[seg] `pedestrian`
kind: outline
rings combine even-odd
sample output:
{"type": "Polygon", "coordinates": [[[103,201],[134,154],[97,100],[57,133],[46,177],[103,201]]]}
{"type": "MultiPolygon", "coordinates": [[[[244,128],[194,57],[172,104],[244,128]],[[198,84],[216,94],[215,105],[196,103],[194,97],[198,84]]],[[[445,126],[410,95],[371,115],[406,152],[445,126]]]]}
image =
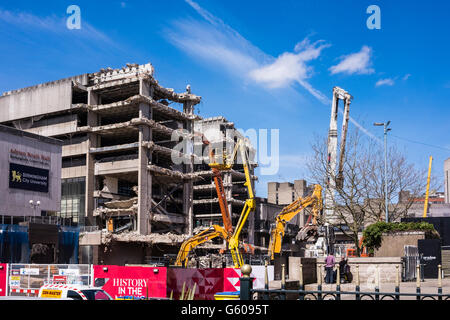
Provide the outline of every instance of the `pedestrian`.
{"type": "Polygon", "coordinates": [[[348,281],[348,274],[347,265],[348,267],[347,258],[346,260],[345,256],[342,256],[340,263],[339,261],[339,266],[340,276],[341,282],[346,281],[348,281]]]}
{"type": "Polygon", "coordinates": [[[333,271],[335,263],[335,259],[334,255],[330,252],[329,252],[325,260],[325,267],[326,275],[325,282],[328,284],[334,283],[333,271]]]}

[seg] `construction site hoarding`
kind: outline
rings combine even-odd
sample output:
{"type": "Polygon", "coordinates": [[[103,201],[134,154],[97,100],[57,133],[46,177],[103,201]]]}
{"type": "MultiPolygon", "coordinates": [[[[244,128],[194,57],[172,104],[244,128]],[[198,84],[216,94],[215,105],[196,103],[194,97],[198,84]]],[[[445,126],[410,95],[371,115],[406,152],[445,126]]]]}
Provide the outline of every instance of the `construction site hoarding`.
{"type": "Polygon", "coordinates": [[[191,268],[186,269],[182,268],[172,268],[168,270],[167,277],[167,293],[169,297],[172,294],[173,299],[178,300],[180,297],[184,286],[184,291],[193,290],[195,285],[195,290],[194,299],[199,300],[214,300],[214,295],[218,292],[223,292],[224,274],[222,268],[207,268],[203,269],[191,268]]]}
{"type": "MultiPolygon", "coordinates": [[[[48,283],[68,285],[74,284],[100,287],[115,299],[122,297],[132,297],[140,299],[153,298],[161,298],[165,299],[171,296],[175,300],[179,300],[184,288],[185,295],[195,287],[194,300],[214,300],[214,295],[220,292],[240,290],[240,283],[241,271],[237,268],[175,268],[144,266],[88,265],[68,264],[64,265],[44,264],[0,264],[0,296],[37,296],[40,287],[48,283]]],[[[264,289],[265,266],[252,266],[253,288],[264,289]]],[[[274,279],[273,265],[267,267],[269,282],[274,279]]]]}
{"type": "Polygon", "coordinates": [[[156,267],[126,266],[104,265],[94,266],[94,286],[101,287],[116,300],[119,297],[125,296],[157,298],[166,298],[167,267],[156,267]]]}
{"type": "Polygon", "coordinates": [[[7,268],[7,264],[0,264],[0,296],[6,296],[7,294],[7,285],[8,275],[7,268]]]}

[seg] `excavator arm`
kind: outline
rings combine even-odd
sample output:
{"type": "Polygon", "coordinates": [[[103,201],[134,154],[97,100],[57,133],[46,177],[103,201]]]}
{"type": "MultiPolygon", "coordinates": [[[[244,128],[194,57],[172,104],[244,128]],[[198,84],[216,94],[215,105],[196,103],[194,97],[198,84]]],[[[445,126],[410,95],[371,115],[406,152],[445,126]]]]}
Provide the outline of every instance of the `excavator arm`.
{"type": "Polygon", "coordinates": [[[210,166],[214,171],[214,169],[222,171],[227,170],[231,170],[237,157],[237,153],[240,152],[245,176],[245,181],[244,185],[247,189],[248,197],[246,200],[238,221],[228,242],[228,247],[232,255],[234,266],[236,268],[243,266],[243,259],[239,250],[240,236],[242,230],[247,220],[250,213],[254,211],[256,206],[254,196],[250,174],[249,163],[249,158],[246,151],[243,139],[239,139],[235,145],[232,153],[230,157],[224,156],[224,161],[221,163],[211,162],[210,166]]]}
{"type": "Polygon", "coordinates": [[[274,257],[274,253],[281,253],[282,242],[285,232],[286,224],[291,220],[299,213],[306,208],[312,206],[312,214],[309,218],[307,224],[300,230],[299,234],[301,240],[306,240],[311,236],[315,234],[317,230],[317,218],[322,208],[322,187],[319,185],[315,185],[315,188],[311,196],[304,198],[299,198],[284,208],[276,217],[275,226],[271,231],[270,241],[269,243],[268,254],[273,261],[274,257]],[[310,222],[312,216],[312,225],[310,222]]]}
{"type": "Polygon", "coordinates": [[[218,225],[214,225],[207,229],[202,231],[186,240],[182,245],[180,249],[176,259],[175,266],[182,266],[186,267],[188,262],[188,256],[192,249],[205,242],[210,241],[215,238],[220,237],[225,240],[228,238],[227,233],[224,228],[218,225]]]}
{"type": "Polygon", "coordinates": [[[243,265],[243,260],[239,250],[239,236],[250,212],[254,211],[255,207],[254,195],[251,182],[248,159],[244,144],[244,140],[240,139],[235,146],[231,157],[227,159],[224,157],[223,163],[217,163],[215,159],[215,153],[209,141],[202,135],[202,142],[209,146],[209,155],[210,161],[209,165],[211,168],[221,211],[224,227],[214,225],[209,229],[201,232],[186,240],[182,245],[179,251],[175,265],[178,266],[187,265],[187,259],[190,251],[197,246],[203,243],[219,236],[227,242],[232,255],[234,266],[239,267],[243,265]],[[246,181],[243,185],[247,187],[248,192],[248,196],[236,227],[233,232],[232,224],[222,180],[221,171],[225,170],[229,170],[233,167],[237,154],[238,149],[242,158],[246,181]]]}
{"type": "Polygon", "coordinates": [[[233,234],[230,239],[229,244],[229,250],[231,251],[235,268],[241,267],[244,264],[242,256],[239,250],[239,240],[240,234],[248,218],[249,214],[255,210],[256,206],[251,180],[250,173],[248,157],[245,147],[243,143],[243,140],[239,140],[233,153],[233,158],[237,157],[236,156],[236,151],[239,147],[243,165],[245,176],[245,181],[244,186],[246,186],[248,194],[248,198],[246,200],[242,211],[236,226],[233,234]]]}

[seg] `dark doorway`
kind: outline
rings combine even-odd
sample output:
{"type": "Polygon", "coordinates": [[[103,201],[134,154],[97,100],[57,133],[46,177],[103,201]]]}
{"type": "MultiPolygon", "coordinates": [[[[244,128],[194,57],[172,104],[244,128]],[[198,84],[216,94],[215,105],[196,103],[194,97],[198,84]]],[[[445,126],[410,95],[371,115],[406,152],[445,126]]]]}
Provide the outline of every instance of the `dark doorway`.
{"type": "Polygon", "coordinates": [[[438,267],[441,263],[441,246],[440,239],[423,239],[418,241],[418,248],[420,259],[420,263],[423,268],[423,278],[438,278],[438,267]]]}

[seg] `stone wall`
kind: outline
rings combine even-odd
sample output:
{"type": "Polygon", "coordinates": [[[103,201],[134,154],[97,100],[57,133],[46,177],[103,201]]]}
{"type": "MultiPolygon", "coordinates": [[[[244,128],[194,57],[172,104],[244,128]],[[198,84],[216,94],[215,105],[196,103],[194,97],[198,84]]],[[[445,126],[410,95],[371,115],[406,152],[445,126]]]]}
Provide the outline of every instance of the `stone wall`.
{"type": "Polygon", "coordinates": [[[413,232],[399,232],[391,234],[382,234],[382,242],[380,248],[375,251],[374,254],[375,257],[401,257],[405,255],[404,250],[404,245],[410,245],[417,246],[419,239],[425,239],[425,233],[421,231],[417,231],[413,232]]]}
{"type": "Polygon", "coordinates": [[[289,280],[300,280],[300,263],[302,266],[303,284],[309,284],[317,282],[316,262],[316,258],[291,257],[288,258],[289,269],[288,267],[289,273],[289,280]]]}
{"type": "MultiPolygon", "coordinates": [[[[377,277],[377,269],[379,276],[379,283],[395,283],[397,271],[399,272],[399,279],[401,279],[402,266],[401,257],[372,257],[364,258],[358,257],[360,258],[348,258],[348,263],[350,266],[350,271],[352,274],[352,283],[356,283],[357,266],[359,266],[359,276],[360,284],[375,285],[377,277]]],[[[320,258],[317,262],[317,266],[321,269],[323,279],[324,276],[324,259],[320,258]]],[[[338,263],[338,258],[336,263],[338,263]]]]}

